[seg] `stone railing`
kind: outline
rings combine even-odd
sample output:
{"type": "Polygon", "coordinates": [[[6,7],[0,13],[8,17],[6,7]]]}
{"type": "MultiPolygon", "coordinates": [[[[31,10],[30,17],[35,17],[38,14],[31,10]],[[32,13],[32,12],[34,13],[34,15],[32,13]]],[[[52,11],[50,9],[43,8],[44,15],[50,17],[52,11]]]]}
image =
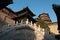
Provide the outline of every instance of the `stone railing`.
{"type": "Polygon", "coordinates": [[[15,26],[16,25],[23,25],[21,24],[26,25],[27,25],[35,30],[38,29],[38,30],[42,30],[44,33],[44,29],[39,27],[41,26],[40,25],[38,26],[37,27],[36,23],[32,23],[32,22],[33,21],[29,22],[28,18],[24,23],[21,19],[21,23],[16,22],[15,26]]]}
{"type": "Polygon", "coordinates": [[[21,23],[16,22],[16,24],[8,24],[4,25],[2,30],[5,30],[3,31],[7,30],[11,30],[15,28],[16,27],[23,27],[21,26],[26,27],[27,26],[35,30],[42,31],[44,35],[44,29],[39,27],[41,26],[39,25],[38,27],[35,22],[33,25],[32,20],[30,23],[28,19],[27,19],[26,23],[23,23],[21,20],[21,23]]]}
{"type": "Polygon", "coordinates": [[[49,34],[49,33],[42,28],[41,29],[40,25],[38,26],[34,23],[33,25],[32,21],[30,22],[28,22],[28,18],[26,22],[27,23],[23,23],[21,20],[21,23],[16,22],[16,24],[12,25],[14,24],[8,24],[3,26],[2,31],[2,33],[0,33],[1,34],[0,37],[3,36],[8,33],[11,32],[13,33],[14,32],[16,28],[26,27],[30,27],[30,28],[34,29],[35,37],[36,35],[36,40],[37,40],[50,39],[48,40],[52,39],[50,40],[55,40],[54,36],[50,35],[49,34]],[[46,35],[46,38],[43,37],[46,35]]]}

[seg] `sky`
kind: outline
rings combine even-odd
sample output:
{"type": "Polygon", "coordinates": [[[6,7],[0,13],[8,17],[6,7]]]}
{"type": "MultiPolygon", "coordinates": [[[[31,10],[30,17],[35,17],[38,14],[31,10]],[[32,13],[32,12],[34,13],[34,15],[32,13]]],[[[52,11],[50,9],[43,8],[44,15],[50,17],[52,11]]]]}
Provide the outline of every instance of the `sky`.
{"type": "Polygon", "coordinates": [[[15,12],[19,11],[28,6],[31,11],[36,15],[34,18],[37,18],[39,14],[44,13],[48,13],[50,17],[50,18],[52,21],[53,22],[57,22],[57,18],[55,13],[52,8],[52,4],[56,4],[60,5],[60,0],[13,0],[13,4],[8,5],[7,7],[10,8],[15,12]]]}

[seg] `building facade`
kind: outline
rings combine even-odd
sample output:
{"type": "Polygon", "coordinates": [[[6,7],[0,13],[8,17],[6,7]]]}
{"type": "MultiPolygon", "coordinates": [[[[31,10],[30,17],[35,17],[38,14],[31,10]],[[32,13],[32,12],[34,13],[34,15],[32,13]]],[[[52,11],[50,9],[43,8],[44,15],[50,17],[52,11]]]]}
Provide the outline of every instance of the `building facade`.
{"type": "Polygon", "coordinates": [[[22,23],[20,22],[26,23],[27,20],[29,20],[29,22],[34,23],[37,21],[32,17],[36,15],[32,13],[28,7],[25,8],[18,12],[14,12],[10,9],[6,7],[0,10],[0,17],[1,21],[5,22],[7,24],[11,24],[22,23]]]}

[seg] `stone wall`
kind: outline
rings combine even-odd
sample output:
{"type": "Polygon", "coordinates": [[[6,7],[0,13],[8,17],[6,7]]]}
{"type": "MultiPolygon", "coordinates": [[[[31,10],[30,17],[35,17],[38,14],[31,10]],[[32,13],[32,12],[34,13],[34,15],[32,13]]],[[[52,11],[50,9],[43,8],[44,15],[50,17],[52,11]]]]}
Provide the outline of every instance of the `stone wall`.
{"type": "Polygon", "coordinates": [[[58,33],[59,35],[58,28],[58,23],[56,22],[52,23],[51,23],[48,25],[50,29],[50,33],[51,32],[57,35],[58,33]]]}
{"type": "Polygon", "coordinates": [[[15,21],[8,17],[8,15],[7,15],[3,12],[0,11],[0,19],[4,22],[5,22],[9,24],[15,24],[15,21]]]}
{"type": "Polygon", "coordinates": [[[7,22],[9,24],[15,24],[15,21],[7,17],[6,18],[5,22],[7,22]]]}
{"type": "Polygon", "coordinates": [[[29,25],[25,24],[18,24],[14,25],[5,25],[2,29],[0,33],[0,40],[56,40],[54,36],[50,34],[46,31],[44,31],[44,29],[34,26],[32,26],[30,27],[29,25]],[[32,31],[32,29],[33,29],[33,30],[32,31]]]}

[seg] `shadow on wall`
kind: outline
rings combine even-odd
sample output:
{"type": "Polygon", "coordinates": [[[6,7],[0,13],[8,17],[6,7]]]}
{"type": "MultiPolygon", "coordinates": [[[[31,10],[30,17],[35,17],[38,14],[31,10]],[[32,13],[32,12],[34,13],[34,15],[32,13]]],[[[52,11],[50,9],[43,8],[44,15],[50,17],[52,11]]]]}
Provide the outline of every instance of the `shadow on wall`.
{"type": "Polygon", "coordinates": [[[54,37],[56,36],[52,33],[47,32],[45,31],[44,39],[42,40],[58,40],[54,37]]]}
{"type": "Polygon", "coordinates": [[[12,29],[14,30],[11,30],[7,33],[4,35],[0,37],[0,40],[35,40],[36,36],[35,37],[34,30],[33,29],[29,29],[31,28],[27,26],[28,27],[23,27],[17,28],[19,27],[12,29]]]}
{"type": "Polygon", "coordinates": [[[35,40],[35,35],[33,30],[28,27],[24,27],[26,28],[19,28],[21,29],[18,28],[14,34],[14,36],[13,40],[35,40]]]}

